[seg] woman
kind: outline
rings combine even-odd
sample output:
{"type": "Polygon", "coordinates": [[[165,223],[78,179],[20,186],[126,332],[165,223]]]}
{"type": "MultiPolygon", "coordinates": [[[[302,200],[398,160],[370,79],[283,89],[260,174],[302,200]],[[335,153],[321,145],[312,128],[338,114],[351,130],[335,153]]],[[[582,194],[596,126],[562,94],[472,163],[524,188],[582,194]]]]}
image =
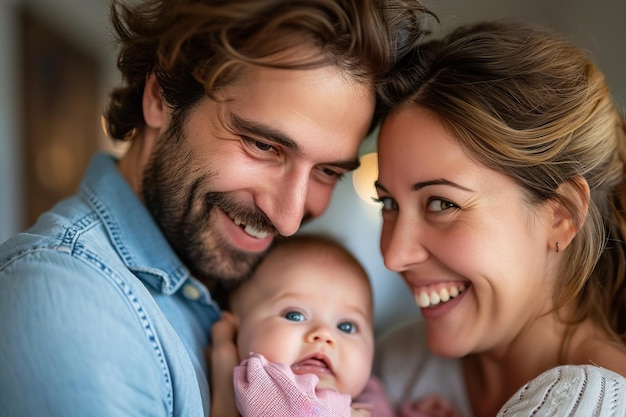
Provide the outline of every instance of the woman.
{"type": "Polygon", "coordinates": [[[447,397],[465,416],[494,416],[514,393],[520,390],[507,406],[515,409],[530,386],[539,400],[534,406],[541,416],[547,406],[565,407],[584,399],[601,411],[606,407],[624,407],[622,396],[590,399],[589,386],[598,374],[602,392],[626,386],[626,287],[625,283],[626,187],[625,181],[626,131],[624,119],[612,99],[602,74],[577,48],[549,32],[511,23],[486,23],[460,28],[442,40],[425,43],[405,66],[405,79],[385,86],[388,103],[397,103],[382,124],[379,139],[379,178],[376,185],[382,208],[381,248],[387,268],[399,272],[421,308],[423,320],[395,330],[379,344],[376,369],[396,404],[434,393],[447,397]],[[579,399],[568,389],[582,375],[583,381],[579,399]],[[549,370],[553,370],[522,389],[524,384],[549,370]],[[562,378],[550,386],[545,377],[562,378]],[[566,380],[559,390],[551,389],[566,380]]]}

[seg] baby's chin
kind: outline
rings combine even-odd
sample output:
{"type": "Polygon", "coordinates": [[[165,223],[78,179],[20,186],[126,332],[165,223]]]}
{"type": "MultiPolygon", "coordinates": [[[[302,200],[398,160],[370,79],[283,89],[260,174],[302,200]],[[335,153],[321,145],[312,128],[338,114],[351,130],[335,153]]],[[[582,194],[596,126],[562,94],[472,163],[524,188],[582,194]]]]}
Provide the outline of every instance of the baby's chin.
{"type": "MultiPolygon", "coordinates": [[[[318,375],[319,381],[316,387],[316,390],[324,389],[328,389],[339,392],[343,394],[351,394],[351,393],[339,388],[334,377],[330,375],[318,375]]],[[[355,395],[350,395],[353,397],[355,395]]]]}
{"type": "Polygon", "coordinates": [[[319,377],[319,381],[316,387],[318,389],[330,389],[336,391],[340,391],[337,386],[336,382],[332,376],[330,375],[316,375],[319,377]]]}

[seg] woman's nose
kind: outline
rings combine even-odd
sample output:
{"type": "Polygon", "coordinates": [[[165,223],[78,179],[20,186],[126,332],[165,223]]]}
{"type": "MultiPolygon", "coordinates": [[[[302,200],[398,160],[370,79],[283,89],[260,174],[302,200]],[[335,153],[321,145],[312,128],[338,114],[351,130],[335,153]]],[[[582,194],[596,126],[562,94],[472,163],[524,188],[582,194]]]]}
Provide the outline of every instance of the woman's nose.
{"type": "Polygon", "coordinates": [[[412,265],[418,264],[424,262],[429,256],[428,252],[421,242],[421,235],[419,227],[414,224],[409,225],[396,222],[392,225],[383,225],[383,229],[381,235],[381,252],[383,256],[385,266],[390,270],[397,272],[402,272],[410,269],[412,265]]]}

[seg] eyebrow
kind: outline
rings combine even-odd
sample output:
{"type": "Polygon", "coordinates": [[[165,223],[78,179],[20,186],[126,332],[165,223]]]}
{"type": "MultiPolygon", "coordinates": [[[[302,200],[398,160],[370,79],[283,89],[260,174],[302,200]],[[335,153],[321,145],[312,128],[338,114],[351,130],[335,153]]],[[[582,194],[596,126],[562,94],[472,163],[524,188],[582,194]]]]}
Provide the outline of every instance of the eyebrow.
{"type": "MultiPolygon", "coordinates": [[[[261,137],[277,143],[286,148],[298,154],[303,153],[297,142],[285,134],[271,127],[258,122],[245,119],[231,112],[230,117],[231,125],[236,129],[258,137],[261,137]]],[[[348,159],[328,162],[322,164],[336,167],[348,171],[352,171],[358,168],[360,164],[358,157],[348,159]]]]}
{"type": "Polygon", "coordinates": [[[287,135],[273,128],[258,122],[245,119],[235,114],[230,113],[230,117],[232,126],[237,129],[254,135],[259,136],[278,143],[283,146],[297,153],[301,153],[301,150],[297,143],[287,135]]]}
{"type": "Polygon", "coordinates": [[[428,186],[441,185],[445,185],[453,187],[461,190],[470,192],[474,191],[459,184],[445,179],[441,179],[419,182],[412,185],[412,190],[417,191],[423,188],[428,186]]]}
{"type": "MultiPolygon", "coordinates": [[[[435,179],[437,180],[432,180],[414,183],[411,187],[411,190],[417,191],[425,187],[439,185],[445,185],[453,187],[465,191],[471,192],[475,191],[459,184],[445,179],[435,179]]],[[[388,192],[388,191],[379,181],[375,181],[375,188],[380,189],[383,191],[388,192]]]]}

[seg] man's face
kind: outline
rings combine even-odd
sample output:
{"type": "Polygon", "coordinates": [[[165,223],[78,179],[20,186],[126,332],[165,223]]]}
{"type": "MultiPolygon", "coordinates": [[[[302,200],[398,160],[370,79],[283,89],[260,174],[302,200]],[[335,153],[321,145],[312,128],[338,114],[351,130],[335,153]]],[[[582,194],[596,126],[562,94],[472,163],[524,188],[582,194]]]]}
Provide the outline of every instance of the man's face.
{"type": "Polygon", "coordinates": [[[374,94],[371,85],[355,83],[337,69],[330,67],[307,70],[281,70],[252,67],[234,84],[221,91],[222,101],[203,99],[181,118],[164,106],[159,137],[145,170],[142,183],[143,195],[147,206],[179,256],[198,278],[236,280],[245,278],[260,259],[277,233],[286,236],[295,234],[304,218],[319,216],[325,209],[337,181],[345,172],[356,168],[358,148],[368,129],[374,109],[374,94]]]}

